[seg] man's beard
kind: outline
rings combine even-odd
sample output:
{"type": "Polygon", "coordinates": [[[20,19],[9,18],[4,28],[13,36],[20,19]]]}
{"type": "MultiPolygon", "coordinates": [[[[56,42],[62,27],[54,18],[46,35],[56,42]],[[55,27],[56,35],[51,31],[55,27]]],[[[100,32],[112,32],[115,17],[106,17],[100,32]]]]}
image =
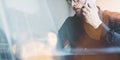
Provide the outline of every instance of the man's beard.
{"type": "Polygon", "coordinates": [[[77,16],[83,19],[84,17],[82,9],[81,10],[78,14],[76,11],[77,16]]]}
{"type": "Polygon", "coordinates": [[[78,17],[82,17],[83,18],[84,17],[82,9],[85,7],[83,7],[79,10],[81,11],[76,12],[76,13],[78,17]]]}

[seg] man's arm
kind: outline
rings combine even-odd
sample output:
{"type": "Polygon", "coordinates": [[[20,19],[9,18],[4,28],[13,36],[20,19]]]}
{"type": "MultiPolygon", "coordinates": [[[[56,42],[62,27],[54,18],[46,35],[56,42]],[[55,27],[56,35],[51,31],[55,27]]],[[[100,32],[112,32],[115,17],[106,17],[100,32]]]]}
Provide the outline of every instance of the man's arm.
{"type": "Polygon", "coordinates": [[[85,4],[83,10],[82,8],[83,13],[81,14],[83,14],[85,18],[87,23],[94,27],[96,30],[102,23],[102,22],[100,18],[99,17],[98,11],[99,11],[97,6],[96,5],[95,1],[91,0],[91,1],[86,0],[89,1],[85,3],[87,4],[85,4]]]}
{"type": "Polygon", "coordinates": [[[112,12],[105,10],[104,13],[105,14],[107,15],[114,20],[116,21],[114,22],[120,22],[120,13],[118,12],[112,12]]]}
{"type": "Polygon", "coordinates": [[[119,46],[120,46],[120,13],[116,12],[114,12],[104,11],[104,14],[108,15],[109,19],[109,27],[103,23],[102,24],[102,25],[107,32],[107,36],[106,37],[108,42],[112,44],[112,45],[119,46]]]}

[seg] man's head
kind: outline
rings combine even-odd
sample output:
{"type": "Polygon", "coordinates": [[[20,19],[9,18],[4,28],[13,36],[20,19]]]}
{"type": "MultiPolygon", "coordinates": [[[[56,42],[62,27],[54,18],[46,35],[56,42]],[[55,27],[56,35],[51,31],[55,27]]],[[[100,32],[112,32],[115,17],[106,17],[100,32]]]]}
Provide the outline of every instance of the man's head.
{"type": "Polygon", "coordinates": [[[86,1],[87,0],[67,0],[67,2],[71,5],[73,9],[76,13],[78,15],[80,15],[83,7],[86,1]]]}
{"type": "Polygon", "coordinates": [[[78,15],[82,14],[82,9],[88,2],[92,2],[97,0],[67,0],[67,2],[71,5],[73,9],[76,13],[78,15]]]}

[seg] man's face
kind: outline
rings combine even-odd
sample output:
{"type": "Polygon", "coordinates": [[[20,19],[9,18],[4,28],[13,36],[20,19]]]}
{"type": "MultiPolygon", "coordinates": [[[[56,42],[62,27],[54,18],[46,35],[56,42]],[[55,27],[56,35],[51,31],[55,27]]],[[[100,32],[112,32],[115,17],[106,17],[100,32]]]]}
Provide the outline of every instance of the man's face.
{"type": "Polygon", "coordinates": [[[79,15],[82,13],[82,11],[81,13],[82,8],[84,5],[86,1],[87,0],[68,0],[68,2],[72,7],[78,16],[79,15]]]}

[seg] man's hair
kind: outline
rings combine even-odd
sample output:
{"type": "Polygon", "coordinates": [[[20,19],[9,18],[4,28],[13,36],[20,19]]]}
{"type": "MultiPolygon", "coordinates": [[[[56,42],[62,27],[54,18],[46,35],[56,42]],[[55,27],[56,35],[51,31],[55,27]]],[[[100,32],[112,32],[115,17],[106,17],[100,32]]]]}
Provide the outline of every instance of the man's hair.
{"type": "MultiPolygon", "coordinates": [[[[67,0],[65,0],[67,1],[69,1],[67,0]]],[[[70,1],[72,0],[69,0],[70,1]]]]}
{"type": "Polygon", "coordinates": [[[71,0],[66,0],[67,3],[71,5],[71,0]]]}

